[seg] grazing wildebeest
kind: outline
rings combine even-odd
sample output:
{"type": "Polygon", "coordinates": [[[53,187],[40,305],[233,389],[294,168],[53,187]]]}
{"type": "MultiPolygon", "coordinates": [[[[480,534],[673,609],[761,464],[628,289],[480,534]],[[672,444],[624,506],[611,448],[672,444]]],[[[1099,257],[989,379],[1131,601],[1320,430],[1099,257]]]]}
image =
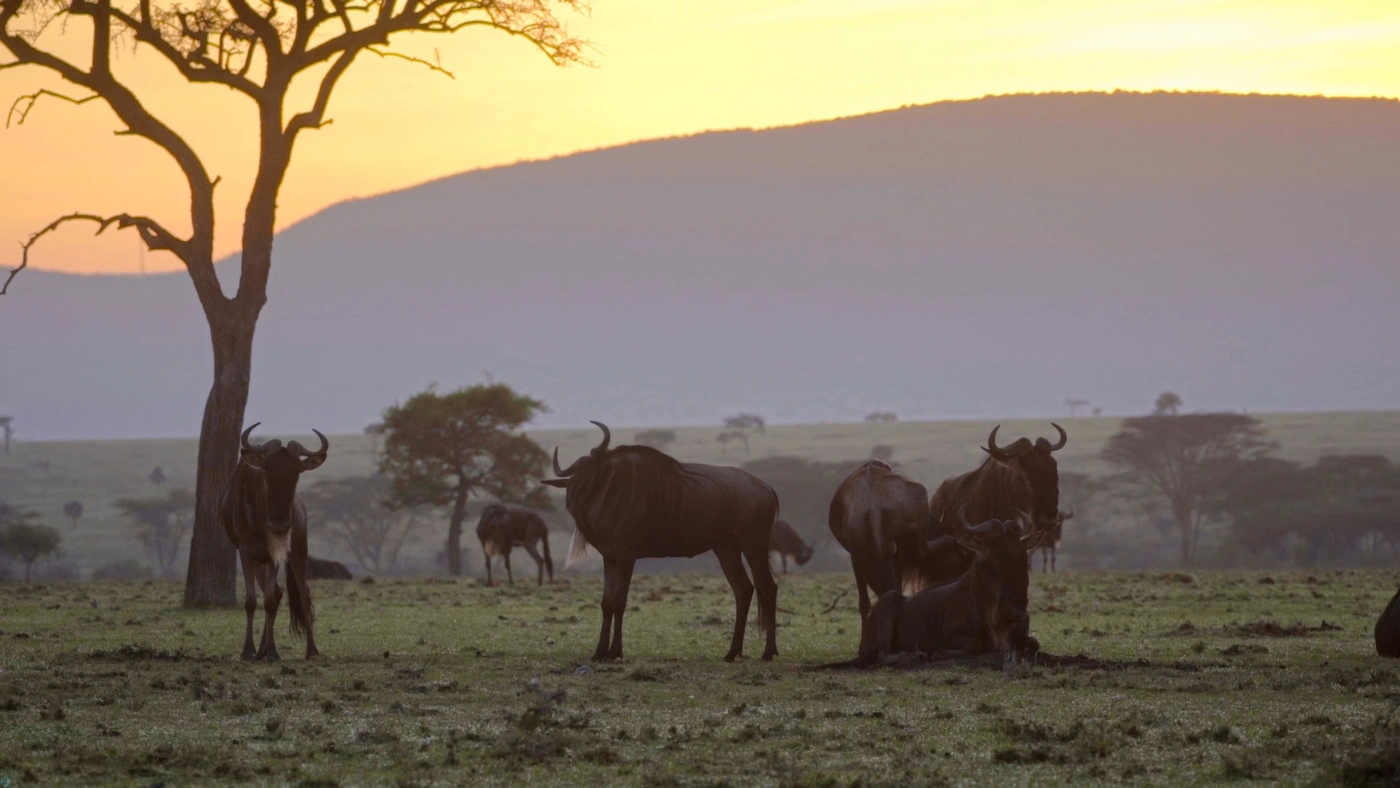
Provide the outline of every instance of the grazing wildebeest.
{"type": "Polygon", "coordinates": [[[1390,658],[1400,658],[1400,591],[1396,592],[1378,619],[1374,631],[1376,649],[1379,656],[1390,658]]]}
{"type": "Polygon", "coordinates": [[[1048,562],[1048,571],[1055,572],[1056,555],[1058,546],[1062,539],[1062,529],[1064,522],[1073,518],[1073,510],[1067,511],[1058,511],[1054,524],[1048,531],[1039,548],[1042,560],[1042,572],[1046,571],[1048,562]]]}
{"type": "Polygon", "coordinates": [[[510,554],[514,547],[523,547],[536,563],[538,572],[537,585],[542,585],[546,566],[548,570],[550,582],[553,583],[553,565],[549,546],[547,526],[538,514],[527,509],[509,508],[496,502],[487,506],[480,517],[476,532],[482,546],[488,585],[494,585],[492,574],[492,557],[501,555],[508,577],[509,584],[514,585],[510,561],[510,554]],[[541,544],[543,555],[536,548],[536,543],[541,544]]]}
{"type": "Polygon", "coordinates": [[[833,497],[829,510],[829,528],[836,539],[850,555],[859,595],[859,606],[862,622],[866,621],[870,608],[867,586],[877,598],[888,592],[901,589],[908,575],[917,567],[923,554],[926,524],[929,517],[926,487],[904,476],[882,461],[871,460],[857,469],[842,482],[833,497]]]}
{"type": "Polygon", "coordinates": [[[308,584],[307,509],[295,489],[301,474],[318,468],[327,460],[328,440],[315,429],[322,446],[314,453],[292,440],[285,446],[276,438],[257,446],[248,442],[256,423],[242,432],[239,463],[221,499],[220,514],[226,533],[239,553],[245,581],[247,625],[242,659],[280,659],[274,641],[274,622],[283,593],[276,580],[279,568],[285,564],[292,634],[305,634],[307,660],[318,655],[312,627],[314,610],[308,584]],[[265,620],[260,645],[254,653],[252,635],[258,585],[263,591],[265,620]]]}
{"type": "Polygon", "coordinates": [[[965,657],[988,653],[1029,654],[1038,650],[1039,643],[1027,634],[1029,627],[1028,600],[1029,570],[1028,552],[1044,537],[1044,532],[1030,530],[1029,525],[992,519],[974,527],[966,521],[966,505],[959,511],[960,524],[950,524],[950,537],[973,556],[960,578],[907,597],[896,590],[882,594],[863,627],[858,656],[853,660],[826,667],[871,667],[883,658],[902,653],[922,654],[935,658],[965,657]]]}
{"type": "Polygon", "coordinates": [[[324,579],[333,580],[350,580],[354,577],[346,566],[336,561],[308,557],[307,566],[307,579],[312,580],[324,579]]]}
{"type": "Polygon", "coordinates": [[[762,659],[767,661],[776,655],[776,584],[768,563],[768,539],[778,512],[778,497],[769,485],[741,469],[680,462],[652,447],[620,446],[609,450],[610,432],[604,424],[592,422],[604,432],[600,445],[565,469],[560,469],[556,446],[553,469],[558,479],[543,480],[543,484],[566,489],[566,507],[577,524],[566,568],[592,547],[603,556],[605,581],[602,603],[603,622],[594,660],[622,658],[622,627],[628,591],[636,560],[653,557],[691,557],[713,550],[735,594],[736,618],[731,647],[724,660],[732,661],[741,655],[749,608],[757,585],[760,624],[768,636],[762,659]],[[752,581],[743,566],[746,560],[752,581]]]}
{"type": "Polygon", "coordinates": [[[793,526],[785,520],[778,519],[774,524],[769,541],[769,552],[777,552],[781,559],[783,575],[788,572],[787,560],[791,557],[798,566],[805,565],[812,557],[814,553],[813,548],[804,542],[793,526]]]}

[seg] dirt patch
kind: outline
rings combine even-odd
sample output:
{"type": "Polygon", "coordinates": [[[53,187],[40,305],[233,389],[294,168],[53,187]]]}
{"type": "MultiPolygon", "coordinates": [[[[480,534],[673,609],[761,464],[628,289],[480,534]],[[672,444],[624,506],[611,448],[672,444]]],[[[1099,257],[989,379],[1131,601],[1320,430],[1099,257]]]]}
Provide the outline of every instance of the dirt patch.
{"type": "Polygon", "coordinates": [[[1284,625],[1271,621],[1259,621],[1237,625],[1228,628],[1232,633],[1252,637],[1302,637],[1314,632],[1331,631],[1341,631],[1342,627],[1329,623],[1324,620],[1317,627],[1310,627],[1300,622],[1289,625],[1284,625]]]}

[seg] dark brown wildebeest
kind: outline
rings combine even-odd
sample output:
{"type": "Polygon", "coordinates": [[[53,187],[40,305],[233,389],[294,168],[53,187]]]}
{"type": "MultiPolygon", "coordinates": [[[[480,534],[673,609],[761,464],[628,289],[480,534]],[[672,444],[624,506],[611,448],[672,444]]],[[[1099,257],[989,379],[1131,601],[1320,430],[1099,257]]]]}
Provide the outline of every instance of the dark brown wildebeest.
{"type": "Polygon", "coordinates": [[[284,447],[277,438],[255,446],[248,441],[256,423],[242,432],[240,460],[221,500],[220,514],[226,533],[239,553],[245,581],[247,625],[242,658],[277,660],[279,656],[274,641],[274,622],[283,593],[277,582],[278,569],[285,564],[292,634],[305,634],[307,660],[318,655],[312,627],[314,609],[307,580],[307,510],[296,489],[300,474],[319,468],[327,458],[328,440],[315,429],[322,446],[312,453],[293,440],[284,447]],[[265,620],[260,645],[254,653],[252,635],[258,585],[263,591],[265,620]]]}
{"type": "Polygon", "coordinates": [[[492,574],[492,558],[501,555],[508,577],[509,584],[514,585],[509,553],[516,547],[523,547],[537,564],[538,573],[537,584],[542,586],[546,566],[553,584],[553,565],[549,546],[547,526],[538,514],[526,509],[512,508],[496,503],[487,506],[480,517],[476,532],[481,544],[487,573],[487,586],[494,585],[492,574]],[[536,548],[537,543],[542,547],[543,556],[536,548]]]}
{"type": "Polygon", "coordinates": [[[350,580],[354,577],[346,566],[336,561],[308,557],[307,566],[307,579],[312,580],[324,579],[333,580],[350,580]]]}
{"type": "Polygon", "coordinates": [[[594,422],[603,432],[602,443],[565,469],[560,469],[556,447],[553,468],[558,479],[543,480],[543,484],[566,489],[566,507],[577,524],[566,568],[592,547],[603,556],[605,581],[602,603],[603,622],[594,660],[622,658],[622,627],[628,591],[637,558],[691,557],[713,550],[735,594],[736,618],[731,647],[724,660],[732,661],[741,655],[748,612],[757,585],[760,624],[768,636],[762,659],[768,662],[777,654],[776,633],[777,586],[768,563],[768,539],[778,512],[778,497],[769,485],[741,469],[679,462],[651,446],[621,446],[609,450],[610,433],[605,424],[594,422]],[[746,560],[753,581],[743,567],[746,560]]]}
{"type": "Polygon", "coordinates": [[[966,522],[966,505],[959,511],[960,524],[951,524],[949,537],[973,556],[960,578],[907,597],[896,590],[882,594],[863,627],[858,656],[852,661],[825,666],[835,668],[868,667],[899,653],[922,654],[936,659],[974,656],[987,653],[1032,654],[1040,648],[1038,642],[1028,635],[1029,552],[1044,536],[1044,532],[1030,530],[1029,525],[992,519],[975,526],[966,522]]]}
{"type": "Polygon", "coordinates": [[[877,597],[902,588],[908,575],[917,568],[923,555],[926,524],[929,518],[926,487],[904,476],[882,461],[872,459],[851,473],[836,490],[829,508],[829,528],[836,539],[850,555],[859,595],[859,606],[862,622],[866,621],[870,608],[867,586],[877,597]]]}
{"type": "Polygon", "coordinates": [[[1055,566],[1057,549],[1062,539],[1062,528],[1064,523],[1074,517],[1073,510],[1067,511],[1058,511],[1054,524],[1047,532],[1039,548],[1042,560],[1042,572],[1046,571],[1048,563],[1048,571],[1055,572],[1055,566]]]}
{"type": "Polygon", "coordinates": [[[1376,649],[1379,656],[1390,658],[1400,658],[1400,591],[1396,592],[1378,619],[1374,631],[1376,649]]]}
{"type": "Polygon", "coordinates": [[[992,428],[985,451],[991,456],[976,470],[945,480],[937,489],[929,503],[930,517],[930,540],[946,533],[945,524],[951,522],[956,512],[965,504],[970,519],[979,522],[994,519],[1008,520],[1015,518],[1020,511],[1030,512],[1036,530],[1049,530],[1054,527],[1059,511],[1058,465],[1052,454],[1067,445],[1067,433],[1057,424],[1051,423],[1060,435],[1059,443],[1053,444],[1041,437],[1033,444],[1024,436],[1006,447],[999,447],[995,441],[999,426],[992,428]]]}
{"type": "Polygon", "coordinates": [[[787,561],[790,557],[799,566],[805,565],[812,557],[814,553],[813,548],[804,542],[793,526],[785,520],[778,519],[774,524],[769,540],[768,551],[778,553],[781,559],[783,575],[788,573],[787,561]]]}

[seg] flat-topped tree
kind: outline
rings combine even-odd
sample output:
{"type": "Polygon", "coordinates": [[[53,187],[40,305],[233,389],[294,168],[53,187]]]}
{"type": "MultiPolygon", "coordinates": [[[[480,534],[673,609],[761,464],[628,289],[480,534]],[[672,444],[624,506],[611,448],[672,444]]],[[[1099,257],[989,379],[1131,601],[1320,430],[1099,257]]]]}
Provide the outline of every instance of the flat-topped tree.
{"type": "Polygon", "coordinates": [[[171,253],[184,264],[207,318],[214,352],[214,378],[203,416],[196,483],[197,514],[186,581],[186,605],[235,605],[234,551],[217,520],[218,499],[235,466],[249,387],[254,329],[267,296],[278,195],[300,134],[329,125],[328,105],[338,82],[361,54],[407,59],[451,76],[441,64],[425,62],[394,47],[409,33],[451,34],[479,27],[522,38],[558,65],[580,61],[581,42],[571,36],[554,11],[586,11],[586,0],[141,0],[0,0],[0,51],[13,57],[0,68],[30,67],[59,76],[73,87],[69,94],[43,89],[16,100],[6,123],[24,123],[42,98],[65,99],[79,104],[95,100],[110,107],[119,122],[118,133],[148,141],[163,149],[181,170],[190,193],[189,234],[179,235],[156,217],[76,212],[56,219],[23,242],[19,263],[0,286],[3,295],[30,261],[30,253],[41,238],[70,223],[135,230],[148,250],[171,253]],[[225,296],[214,270],[214,178],[200,153],[149,106],[123,77],[111,51],[121,45],[156,54],[188,82],[242,95],[250,101],[258,119],[258,162],[243,220],[239,285],[234,296],[225,296]],[[315,86],[314,98],[299,110],[289,108],[298,79],[315,86]],[[69,59],[74,38],[86,37],[82,59],[69,59]],[[62,42],[41,34],[45,29],[66,25],[62,42]]]}

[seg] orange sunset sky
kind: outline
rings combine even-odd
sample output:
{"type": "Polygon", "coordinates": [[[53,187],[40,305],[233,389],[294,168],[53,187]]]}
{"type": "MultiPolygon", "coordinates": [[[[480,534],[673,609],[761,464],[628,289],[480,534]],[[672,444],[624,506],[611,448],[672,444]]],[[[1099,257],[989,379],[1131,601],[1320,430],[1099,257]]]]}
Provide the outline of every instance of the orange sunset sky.
{"type": "MultiPolygon", "coordinates": [[[[431,58],[435,48],[455,81],[404,62],[363,57],[343,82],[331,106],[333,126],[303,135],[280,203],[279,226],[284,227],[335,202],[393,190],[470,169],[650,138],[726,128],[783,125],[934,101],[1013,92],[1168,89],[1400,97],[1400,1],[1380,0],[594,0],[592,15],[568,18],[576,32],[594,43],[593,67],[556,68],[521,41],[487,33],[411,39],[405,49],[431,58]]],[[[149,213],[176,229],[186,227],[187,197],[175,166],[147,142],[113,137],[116,122],[105,108],[45,102],[22,125],[0,130],[0,250],[0,266],[18,262],[18,242],[57,215],[72,211],[149,213]]],[[[252,172],[254,145],[251,106],[222,88],[185,86],[148,53],[133,55],[125,50],[118,73],[142,88],[146,101],[197,146],[213,173],[223,176],[219,191],[219,255],[236,251],[242,207],[252,172]]],[[[32,259],[36,267],[84,272],[135,272],[142,263],[135,235],[114,233],[94,240],[86,228],[76,227],[46,241],[32,259]]],[[[3,106],[22,93],[61,85],[37,69],[0,71],[3,106]]],[[[52,45],[77,44],[77,26],[45,34],[52,45]]],[[[148,272],[176,267],[174,258],[147,255],[148,272]]]]}

